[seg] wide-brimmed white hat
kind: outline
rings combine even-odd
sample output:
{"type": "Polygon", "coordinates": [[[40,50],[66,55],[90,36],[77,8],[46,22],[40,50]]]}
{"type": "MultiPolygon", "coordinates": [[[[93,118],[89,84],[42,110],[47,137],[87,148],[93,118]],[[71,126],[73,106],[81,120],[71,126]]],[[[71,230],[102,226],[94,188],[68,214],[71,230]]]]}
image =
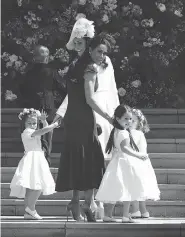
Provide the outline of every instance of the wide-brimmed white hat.
{"type": "Polygon", "coordinates": [[[90,21],[85,18],[81,18],[77,20],[73,27],[71,35],[69,40],[66,46],[68,50],[73,50],[74,48],[74,41],[73,43],[74,38],[82,38],[84,37],[93,38],[95,34],[94,23],[93,21],[90,21]]]}

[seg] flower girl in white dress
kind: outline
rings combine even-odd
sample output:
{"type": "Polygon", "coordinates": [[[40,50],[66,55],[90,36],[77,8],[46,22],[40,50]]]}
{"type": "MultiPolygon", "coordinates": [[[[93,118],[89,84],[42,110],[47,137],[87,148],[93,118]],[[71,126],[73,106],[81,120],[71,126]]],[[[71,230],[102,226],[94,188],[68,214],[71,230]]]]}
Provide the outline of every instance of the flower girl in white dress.
{"type": "Polygon", "coordinates": [[[10,185],[11,190],[10,195],[19,198],[24,198],[25,204],[25,210],[24,219],[43,219],[38,214],[35,208],[36,203],[42,192],[44,196],[45,195],[50,195],[55,193],[55,183],[51,173],[49,167],[48,163],[44,155],[44,151],[42,150],[41,139],[41,135],[49,132],[60,125],[56,122],[50,125],[49,126],[46,120],[47,116],[44,112],[40,113],[38,110],[32,109],[25,109],[19,114],[19,118],[24,126],[24,130],[21,135],[21,136],[25,151],[23,158],[20,161],[10,185]],[[43,129],[37,129],[39,119],[43,125],[43,129]]]}
{"type": "MultiPolygon", "coordinates": [[[[132,123],[131,130],[130,130],[133,137],[133,138],[136,136],[140,136],[140,140],[138,146],[139,151],[142,152],[146,152],[147,154],[147,144],[146,139],[144,133],[146,133],[150,131],[148,123],[146,118],[140,109],[132,109],[132,123]]],[[[146,182],[148,182],[147,186],[151,187],[150,193],[151,195],[151,199],[157,200],[160,199],[160,191],[158,187],[156,176],[150,160],[151,159],[148,159],[142,163],[145,167],[145,176],[147,177],[146,182]]],[[[149,218],[149,213],[146,208],[146,204],[145,201],[134,201],[132,204],[132,210],[131,217],[134,218],[149,218]]]]}
{"type": "MultiPolygon", "coordinates": [[[[107,152],[109,152],[114,148],[112,158],[107,168],[97,194],[96,199],[105,203],[109,203],[115,205],[116,202],[123,202],[123,215],[122,222],[126,223],[130,223],[134,222],[130,216],[129,211],[131,201],[145,201],[150,195],[150,199],[151,197],[150,193],[151,187],[149,187],[145,181],[147,177],[145,175],[145,168],[142,163],[148,158],[147,152],[139,152],[137,145],[140,140],[140,136],[135,136],[133,140],[132,134],[128,130],[132,122],[132,113],[128,106],[121,105],[116,108],[114,115],[114,128],[111,133],[107,147],[107,152]]],[[[115,221],[112,217],[112,212],[109,217],[105,211],[104,221],[115,221]]]]}

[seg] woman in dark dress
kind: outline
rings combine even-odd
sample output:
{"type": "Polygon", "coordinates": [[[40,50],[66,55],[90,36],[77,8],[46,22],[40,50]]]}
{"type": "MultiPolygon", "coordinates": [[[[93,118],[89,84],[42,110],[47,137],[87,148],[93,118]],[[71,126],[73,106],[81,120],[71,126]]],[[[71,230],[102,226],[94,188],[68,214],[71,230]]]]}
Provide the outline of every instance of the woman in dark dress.
{"type": "Polygon", "coordinates": [[[94,111],[112,123],[112,118],[100,108],[94,98],[94,94],[98,86],[97,81],[98,71],[106,67],[105,57],[111,47],[109,39],[106,35],[100,35],[90,41],[90,46],[78,60],[71,64],[67,76],[68,107],[64,119],[64,147],[61,156],[60,165],[56,185],[56,191],[62,192],[74,189],[72,201],[67,206],[68,211],[72,211],[74,219],[79,220],[80,216],[79,196],[74,194],[75,192],[84,191],[85,201],[82,207],[82,210],[87,217],[87,221],[96,221],[92,214],[90,207],[93,194],[93,189],[98,189],[104,173],[104,158],[101,146],[98,140],[94,111]]]}

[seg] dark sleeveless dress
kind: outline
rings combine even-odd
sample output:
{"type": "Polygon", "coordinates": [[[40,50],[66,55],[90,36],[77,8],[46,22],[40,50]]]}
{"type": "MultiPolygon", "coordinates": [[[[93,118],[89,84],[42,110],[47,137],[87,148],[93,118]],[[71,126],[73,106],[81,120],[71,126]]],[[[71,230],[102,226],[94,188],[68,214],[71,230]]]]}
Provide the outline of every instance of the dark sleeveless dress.
{"type": "Polygon", "coordinates": [[[104,158],[100,143],[98,139],[96,126],[95,119],[93,112],[91,108],[86,102],[84,87],[84,73],[87,66],[87,62],[83,58],[78,60],[78,62],[69,69],[67,81],[68,107],[64,119],[64,141],[63,148],[61,154],[60,163],[56,185],[56,191],[62,192],[69,190],[78,190],[83,191],[94,188],[98,189],[102,179],[105,170],[104,163],[104,158]]]}

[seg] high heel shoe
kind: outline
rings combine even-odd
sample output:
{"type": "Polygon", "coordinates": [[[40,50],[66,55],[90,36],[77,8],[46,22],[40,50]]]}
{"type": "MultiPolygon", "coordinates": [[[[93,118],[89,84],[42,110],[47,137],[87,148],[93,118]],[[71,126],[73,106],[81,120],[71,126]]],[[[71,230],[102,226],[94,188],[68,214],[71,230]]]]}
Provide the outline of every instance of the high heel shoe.
{"type": "Polygon", "coordinates": [[[68,222],[68,218],[71,213],[73,218],[73,219],[77,221],[83,221],[83,217],[81,215],[80,210],[80,206],[78,202],[74,203],[76,202],[72,202],[68,203],[68,204],[66,208],[67,220],[68,222]]]}
{"type": "Polygon", "coordinates": [[[83,212],[85,217],[86,216],[87,217],[87,221],[90,222],[96,222],[95,216],[94,216],[92,211],[89,206],[88,206],[85,204],[84,203],[81,207],[81,208],[83,212]]]}

